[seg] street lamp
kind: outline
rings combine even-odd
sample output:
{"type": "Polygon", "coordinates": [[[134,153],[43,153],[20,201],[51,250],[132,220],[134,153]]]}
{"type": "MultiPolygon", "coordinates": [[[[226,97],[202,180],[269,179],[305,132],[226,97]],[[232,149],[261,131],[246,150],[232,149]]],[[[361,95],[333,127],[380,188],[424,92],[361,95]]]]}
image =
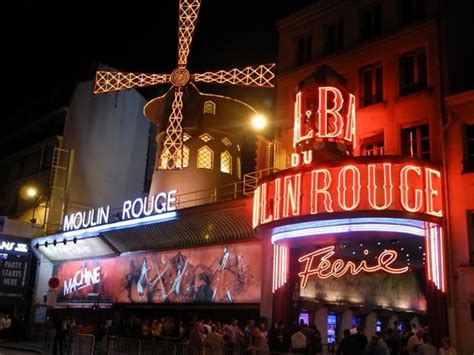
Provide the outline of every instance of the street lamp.
{"type": "MultiPolygon", "coordinates": [[[[21,189],[20,193],[25,199],[32,200],[33,202],[33,206],[32,217],[29,222],[31,222],[33,227],[37,227],[36,223],[37,219],[35,215],[36,213],[36,209],[39,205],[44,195],[40,193],[40,191],[36,186],[28,185],[29,186],[25,186],[21,189]]],[[[39,226],[39,229],[40,228],[44,228],[44,222],[43,220],[43,224],[39,226]]],[[[46,205],[45,207],[45,218],[46,216],[46,205]]]]}
{"type": "Polygon", "coordinates": [[[265,128],[267,123],[266,117],[261,114],[256,114],[252,119],[252,123],[253,127],[257,130],[261,130],[265,128]]]}

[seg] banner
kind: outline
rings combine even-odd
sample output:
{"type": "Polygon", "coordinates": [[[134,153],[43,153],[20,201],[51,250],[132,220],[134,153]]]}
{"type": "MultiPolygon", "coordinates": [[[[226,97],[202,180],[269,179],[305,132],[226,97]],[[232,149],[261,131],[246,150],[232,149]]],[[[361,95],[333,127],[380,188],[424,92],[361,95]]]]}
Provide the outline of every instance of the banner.
{"type": "Polygon", "coordinates": [[[58,302],[91,302],[91,298],[96,302],[133,303],[256,303],[260,302],[261,286],[261,246],[256,243],[246,243],[170,251],[127,254],[118,257],[67,262],[55,265],[54,273],[60,280],[58,291],[58,302]]]}

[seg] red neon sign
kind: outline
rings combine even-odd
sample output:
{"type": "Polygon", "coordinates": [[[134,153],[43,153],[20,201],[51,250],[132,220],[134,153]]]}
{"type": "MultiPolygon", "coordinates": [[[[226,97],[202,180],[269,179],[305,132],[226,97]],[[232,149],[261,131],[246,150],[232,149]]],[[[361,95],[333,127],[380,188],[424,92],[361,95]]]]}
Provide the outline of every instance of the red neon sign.
{"type": "Polygon", "coordinates": [[[254,227],[271,222],[289,218],[322,213],[329,213],[351,211],[382,211],[386,210],[426,214],[437,217],[442,217],[441,182],[441,175],[439,171],[412,160],[407,164],[382,162],[360,163],[353,159],[352,164],[334,167],[318,167],[306,165],[308,169],[302,172],[301,169],[289,169],[285,175],[280,174],[271,180],[267,180],[256,188],[254,199],[254,209],[253,223],[254,227]]]}
{"type": "Polygon", "coordinates": [[[400,274],[408,271],[409,267],[396,268],[391,266],[398,257],[398,253],[394,250],[385,250],[378,256],[376,265],[368,266],[366,260],[359,261],[356,265],[356,262],[342,260],[344,259],[329,260],[335,253],[335,246],[329,246],[304,255],[297,260],[301,263],[305,262],[304,270],[297,275],[301,278],[301,288],[306,288],[309,276],[316,275],[322,279],[333,277],[338,278],[348,273],[354,276],[362,272],[366,272],[371,273],[381,271],[393,274],[400,274]],[[314,263],[317,256],[320,260],[315,266],[314,263]]]}
{"type": "Polygon", "coordinates": [[[351,147],[355,147],[355,130],[356,122],[355,105],[356,101],[354,95],[348,94],[345,101],[343,94],[338,88],[330,86],[323,86],[316,88],[310,85],[309,90],[312,92],[297,92],[294,109],[294,122],[293,143],[294,149],[304,142],[312,139],[316,141],[328,140],[345,143],[351,147]],[[317,103],[308,104],[306,98],[313,99],[315,95],[317,103]]]}

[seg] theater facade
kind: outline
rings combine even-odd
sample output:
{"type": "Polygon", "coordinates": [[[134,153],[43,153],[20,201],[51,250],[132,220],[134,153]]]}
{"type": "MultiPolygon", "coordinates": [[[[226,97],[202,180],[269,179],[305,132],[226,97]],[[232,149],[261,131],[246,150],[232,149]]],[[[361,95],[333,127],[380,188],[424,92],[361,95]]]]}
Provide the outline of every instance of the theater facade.
{"type": "Polygon", "coordinates": [[[172,310],[185,306],[189,309],[254,309],[256,313],[273,321],[315,323],[328,343],[340,338],[342,330],[356,324],[368,335],[391,326],[397,319],[402,327],[428,326],[435,337],[445,333],[446,292],[447,288],[442,194],[443,176],[439,166],[430,161],[404,156],[353,156],[357,140],[357,123],[354,94],[349,91],[342,78],[329,67],[322,67],[311,78],[300,83],[294,101],[293,132],[293,151],[290,159],[291,167],[260,178],[252,191],[240,190],[230,197],[206,203],[186,200],[179,187],[124,202],[120,211],[112,213],[109,205],[64,216],[63,232],[35,239],[32,244],[43,259],[37,279],[37,299],[45,293],[52,308],[111,308],[117,305],[172,310]]]}

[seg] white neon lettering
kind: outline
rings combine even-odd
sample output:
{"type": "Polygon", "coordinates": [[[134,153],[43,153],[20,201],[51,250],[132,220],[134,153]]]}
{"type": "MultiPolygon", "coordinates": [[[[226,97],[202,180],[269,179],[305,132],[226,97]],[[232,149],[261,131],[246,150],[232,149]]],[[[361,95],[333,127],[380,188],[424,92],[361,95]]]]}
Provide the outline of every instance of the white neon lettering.
{"type": "Polygon", "coordinates": [[[261,211],[260,213],[261,219],[260,221],[262,224],[267,223],[273,220],[273,217],[271,213],[270,214],[268,213],[272,210],[272,206],[267,206],[267,185],[268,184],[264,183],[261,185],[261,189],[260,192],[262,201],[261,206],[261,211]]]}
{"type": "Polygon", "coordinates": [[[177,191],[176,189],[168,192],[167,203],[166,211],[172,211],[176,210],[176,199],[177,191]]]}
{"type": "Polygon", "coordinates": [[[259,186],[254,190],[253,207],[253,228],[255,228],[258,226],[260,218],[260,186],[259,186]]]}
{"type": "Polygon", "coordinates": [[[160,214],[166,211],[166,193],[162,192],[156,196],[155,207],[155,209],[156,213],[160,214]],[[165,200],[162,202],[160,201],[165,200]]]}
{"type": "Polygon", "coordinates": [[[273,214],[274,220],[278,220],[280,219],[281,199],[280,191],[281,187],[281,178],[277,178],[276,180],[275,178],[274,189],[274,203],[273,214]]]}
{"type": "Polygon", "coordinates": [[[131,218],[130,213],[130,211],[132,204],[131,200],[128,200],[124,202],[122,210],[122,220],[126,220],[131,218]]]}

